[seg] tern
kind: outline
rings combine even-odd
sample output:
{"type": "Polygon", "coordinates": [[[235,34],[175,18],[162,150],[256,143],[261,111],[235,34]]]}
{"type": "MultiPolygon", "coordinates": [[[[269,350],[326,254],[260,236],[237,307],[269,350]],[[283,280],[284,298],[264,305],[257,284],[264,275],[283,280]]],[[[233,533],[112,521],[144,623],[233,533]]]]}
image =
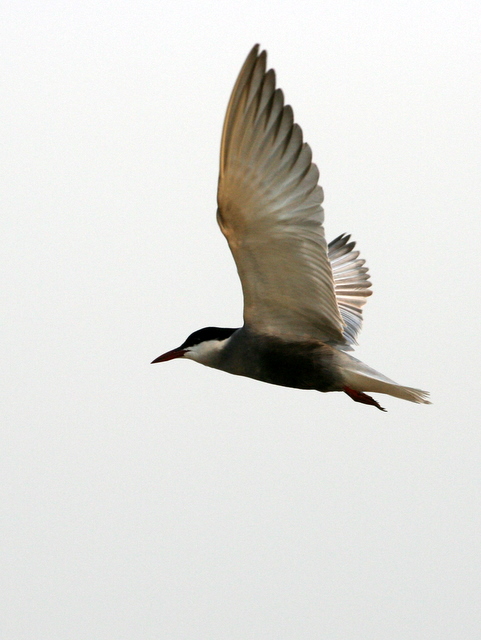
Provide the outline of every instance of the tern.
{"type": "Polygon", "coordinates": [[[323,189],[318,185],[319,170],[312,160],[311,148],[303,140],[302,130],[294,120],[292,107],[285,104],[282,90],[276,87],[275,70],[266,70],[267,54],[256,45],[249,53],[236,81],[227,108],[221,142],[217,220],[233,255],[241,282],[244,300],[244,325],[240,328],[207,327],[194,332],[178,347],[156,358],[153,364],[179,358],[186,358],[220,370],[281,386],[325,392],[343,391],[355,401],[386,410],[365,392],[382,393],[413,402],[429,404],[428,392],[400,385],[350,355],[362,324],[362,307],[372,292],[369,272],[349,236],[343,234],[327,245],[324,232],[323,189]]]}

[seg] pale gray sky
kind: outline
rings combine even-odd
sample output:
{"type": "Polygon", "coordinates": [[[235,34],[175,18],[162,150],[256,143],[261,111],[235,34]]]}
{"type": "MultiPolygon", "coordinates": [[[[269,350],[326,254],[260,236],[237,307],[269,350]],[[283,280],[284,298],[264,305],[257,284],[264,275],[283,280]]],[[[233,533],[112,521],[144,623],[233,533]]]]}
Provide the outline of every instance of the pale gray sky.
{"type": "Polygon", "coordinates": [[[6,640],[376,640],[477,640],[481,635],[481,486],[479,288],[481,181],[481,8],[478,1],[373,2],[323,1],[206,2],[29,2],[3,3],[0,25],[1,72],[2,348],[3,373],[0,454],[0,636],[6,640]],[[150,361],[204,325],[239,326],[243,304],[233,261],[215,222],[217,169],[221,128],[228,97],[245,56],[260,41],[314,153],[324,187],[327,237],[351,231],[371,269],[375,295],[368,301],[358,357],[401,383],[431,390],[433,406],[419,406],[379,395],[388,413],[354,403],[345,394],[320,394],[273,387],[180,361],[150,367],[150,361]]]}

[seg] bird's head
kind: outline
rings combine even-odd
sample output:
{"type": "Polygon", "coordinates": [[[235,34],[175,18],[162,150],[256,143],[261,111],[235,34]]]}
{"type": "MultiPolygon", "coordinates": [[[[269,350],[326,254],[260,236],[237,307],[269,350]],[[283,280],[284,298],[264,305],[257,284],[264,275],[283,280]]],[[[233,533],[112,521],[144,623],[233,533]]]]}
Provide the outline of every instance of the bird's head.
{"type": "Polygon", "coordinates": [[[193,332],[179,347],[165,353],[154,360],[152,364],[183,357],[208,365],[212,365],[214,357],[225,347],[226,342],[237,329],[212,327],[207,327],[193,332]]]}

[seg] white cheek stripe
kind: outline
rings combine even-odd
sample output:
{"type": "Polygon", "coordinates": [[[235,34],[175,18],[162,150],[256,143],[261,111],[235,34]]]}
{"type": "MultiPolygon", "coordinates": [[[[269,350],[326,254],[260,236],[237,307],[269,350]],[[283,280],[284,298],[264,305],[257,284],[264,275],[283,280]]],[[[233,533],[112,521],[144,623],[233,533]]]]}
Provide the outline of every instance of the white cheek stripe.
{"type": "Polygon", "coordinates": [[[224,340],[211,340],[203,342],[188,349],[185,354],[184,357],[209,366],[219,352],[223,350],[230,339],[230,337],[224,340]]]}

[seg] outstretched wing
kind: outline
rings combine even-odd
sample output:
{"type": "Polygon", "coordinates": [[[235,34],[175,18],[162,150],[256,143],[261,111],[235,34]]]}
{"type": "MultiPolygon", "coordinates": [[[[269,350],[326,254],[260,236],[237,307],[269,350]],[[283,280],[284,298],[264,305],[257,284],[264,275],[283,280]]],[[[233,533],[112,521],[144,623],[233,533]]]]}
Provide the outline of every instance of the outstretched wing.
{"type": "Polygon", "coordinates": [[[227,110],[222,138],[218,195],[218,221],[232,251],[243,288],[245,324],[257,332],[313,338],[341,346],[347,344],[344,322],[335,296],[333,276],[323,229],[322,189],[318,184],[319,172],[312,160],[311,148],[303,141],[301,128],[294,122],[291,106],[285,105],[282,90],[276,89],[274,70],[266,71],[266,53],[256,45],[246,59],[233,90],[227,110]]]}

